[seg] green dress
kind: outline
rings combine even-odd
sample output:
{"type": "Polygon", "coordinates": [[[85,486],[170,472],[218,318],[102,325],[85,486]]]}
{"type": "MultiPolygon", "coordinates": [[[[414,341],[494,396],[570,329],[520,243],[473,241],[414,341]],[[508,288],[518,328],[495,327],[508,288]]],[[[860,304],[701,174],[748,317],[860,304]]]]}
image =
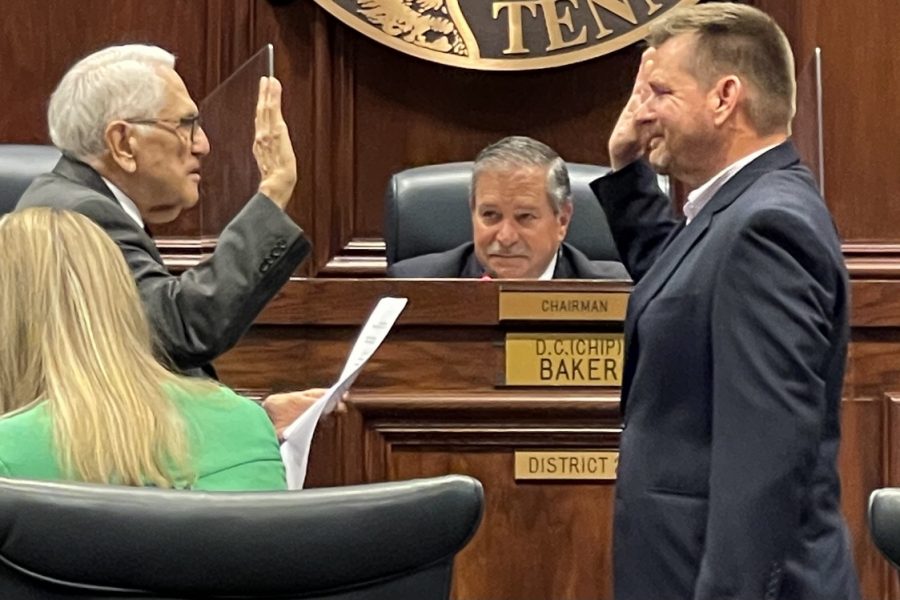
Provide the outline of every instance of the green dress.
{"type": "MultiPolygon", "coordinates": [[[[286,490],[285,473],[274,428],[263,409],[255,403],[222,386],[200,396],[172,387],[172,398],[186,420],[192,465],[197,477],[191,489],[213,491],[286,490]]],[[[28,410],[0,420],[0,476],[47,480],[65,480],[56,459],[49,414],[45,403],[40,403],[28,410]]]]}

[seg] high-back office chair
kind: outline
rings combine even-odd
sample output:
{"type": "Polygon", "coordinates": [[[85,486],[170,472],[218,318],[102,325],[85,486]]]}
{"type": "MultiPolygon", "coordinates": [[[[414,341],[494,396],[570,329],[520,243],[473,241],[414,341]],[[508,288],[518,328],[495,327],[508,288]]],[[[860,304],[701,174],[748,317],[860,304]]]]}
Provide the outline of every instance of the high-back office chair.
{"type": "Polygon", "coordinates": [[[353,600],[448,599],[454,555],[469,541],[480,523],[483,501],[482,484],[470,477],[448,476],[439,478],[291,492],[209,493],[4,479],[0,478],[0,589],[2,597],[16,600],[140,598],[255,598],[353,600]]]}
{"type": "MultiPolygon", "coordinates": [[[[385,225],[384,230],[387,264],[421,255],[449,250],[472,239],[471,213],[469,207],[469,192],[473,163],[469,161],[431,165],[407,169],[393,175],[387,187],[385,199],[385,225]]],[[[583,164],[567,163],[573,198],[574,214],[565,240],[581,251],[591,260],[620,261],[605,215],[588,184],[609,171],[607,167],[583,164]]]]}
{"type": "MultiPolygon", "coordinates": [[[[449,250],[472,240],[472,219],[469,207],[469,184],[472,177],[472,162],[457,162],[406,169],[392,176],[385,193],[384,240],[388,266],[407,258],[449,250]]],[[[574,210],[566,241],[582,251],[591,260],[620,260],[603,211],[588,184],[610,170],[606,167],[568,163],[574,210]]]]}
{"type": "Polygon", "coordinates": [[[12,211],[24,191],[36,176],[51,171],[60,157],[60,153],[54,146],[7,144],[0,144],[0,215],[12,211]]]}
{"type": "Polygon", "coordinates": [[[868,518],[870,532],[875,545],[895,568],[900,569],[900,488],[886,488],[874,490],[869,497],[868,518]]]}

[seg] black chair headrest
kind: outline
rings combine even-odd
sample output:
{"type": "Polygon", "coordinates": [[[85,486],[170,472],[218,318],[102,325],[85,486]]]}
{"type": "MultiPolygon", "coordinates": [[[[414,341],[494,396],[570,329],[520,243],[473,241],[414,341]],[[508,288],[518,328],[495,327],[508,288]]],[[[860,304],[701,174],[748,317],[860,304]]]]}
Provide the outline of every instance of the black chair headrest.
{"type": "MultiPolygon", "coordinates": [[[[472,162],[455,162],[410,168],[393,175],[386,190],[384,235],[388,265],[415,256],[445,251],[472,240],[472,229],[469,202],[472,162]]],[[[584,164],[567,163],[572,191],[574,214],[565,240],[580,250],[591,260],[620,260],[609,229],[605,214],[589,187],[589,183],[609,172],[609,167],[584,164]]]]}
{"type": "Polygon", "coordinates": [[[868,518],[871,536],[876,546],[895,568],[900,569],[900,488],[875,489],[871,494],[869,499],[868,518]]]}
{"type": "Polygon", "coordinates": [[[54,146],[7,144],[0,144],[0,215],[12,211],[22,194],[34,178],[41,174],[51,171],[61,156],[60,152],[54,146]]]}
{"type": "MultiPolygon", "coordinates": [[[[0,479],[0,589],[42,589],[43,596],[86,598],[116,597],[118,592],[144,592],[167,598],[195,597],[318,598],[401,578],[438,564],[448,590],[451,559],[469,540],[480,523],[483,500],[482,484],[470,477],[449,476],[440,478],[292,492],[211,493],[0,479]]],[[[345,598],[370,597],[350,594],[345,598]]]]}

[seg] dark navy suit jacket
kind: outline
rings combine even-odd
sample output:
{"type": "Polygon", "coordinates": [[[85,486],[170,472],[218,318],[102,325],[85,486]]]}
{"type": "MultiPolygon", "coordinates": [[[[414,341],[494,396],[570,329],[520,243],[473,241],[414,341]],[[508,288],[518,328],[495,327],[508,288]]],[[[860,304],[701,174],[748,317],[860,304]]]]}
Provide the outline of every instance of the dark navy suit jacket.
{"type": "Polygon", "coordinates": [[[625,325],[626,351],[621,398],[624,422],[616,488],[614,543],[615,599],[620,600],[854,600],[860,596],[841,506],[837,467],[840,403],[848,340],[848,279],[836,230],[812,178],[788,142],[756,158],[727,182],[686,228],[673,218],[668,199],[658,191],[654,172],[640,161],[591,184],[607,215],[619,252],[635,282],[625,325]]]}
{"type": "MultiPolygon", "coordinates": [[[[468,242],[448,251],[419,256],[396,262],[387,269],[387,276],[399,278],[478,278],[484,275],[485,271],[478,261],[474,252],[474,243],[468,242]]],[[[621,263],[613,261],[591,261],[581,252],[567,243],[562,243],[560,248],[554,273],[554,279],[630,279],[628,273],[621,263]]]]}

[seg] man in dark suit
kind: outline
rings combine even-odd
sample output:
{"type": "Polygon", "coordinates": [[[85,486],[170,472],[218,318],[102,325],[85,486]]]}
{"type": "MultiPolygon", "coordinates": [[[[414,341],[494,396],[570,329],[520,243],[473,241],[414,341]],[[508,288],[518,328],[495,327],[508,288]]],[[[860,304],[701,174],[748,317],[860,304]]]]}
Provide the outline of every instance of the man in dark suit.
{"type": "Polygon", "coordinates": [[[474,162],[470,198],[473,232],[473,240],[448,251],[411,258],[395,263],[388,268],[388,277],[425,278],[470,278],[599,279],[611,278],[628,279],[628,274],[621,263],[612,261],[591,261],[582,252],[563,241],[573,214],[569,176],[564,162],[555,151],[539,141],[523,136],[506,137],[482,150],[474,162]]]}
{"type": "Polygon", "coordinates": [[[211,148],[199,121],[198,109],[174,67],[175,56],[156,46],[131,45],[106,48],[81,60],[67,72],[52,95],[47,113],[52,141],[64,154],[52,172],[38,177],[26,191],[16,207],[50,206],[77,211],[94,220],[117,242],[131,268],[162,351],[180,370],[199,374],[200,369],[213,373],[208,363],[234,345],[262,309],[309,252],[310,245],[300,228],[284,213],[297,180],[295,156],[281,110],[281,84],[272,77],[261,80],[256,119],[256,136],[253,148],[261,176],[258,192],[222,232],[211,257],[177,277],[169,273],[146,226],[169,222],[197,203],[201,161],[211,148]]]}
{"type": "Polygon", "coordinates": [[[652,26],[634,90],[609,140],[612,173],[592,185],[607,214],[620,253],[635,282],[625,326],[626,352],[621,400],[624,418],[616,494],[613,546],[616,600],[851,600],[860,597],[845,524],[841,514],[837,466],[841,389],[848,342],[848,280],[836,231],[813,179],[788,140],[794,109],[795,87],[792,53],[784,34],[766,14],[741,4],[710,3],[677,10],[652,26]],[[675,219],[666,197],[658,191],[650,165],[693,188],[684,209],[686,219],[675,219]]]}

